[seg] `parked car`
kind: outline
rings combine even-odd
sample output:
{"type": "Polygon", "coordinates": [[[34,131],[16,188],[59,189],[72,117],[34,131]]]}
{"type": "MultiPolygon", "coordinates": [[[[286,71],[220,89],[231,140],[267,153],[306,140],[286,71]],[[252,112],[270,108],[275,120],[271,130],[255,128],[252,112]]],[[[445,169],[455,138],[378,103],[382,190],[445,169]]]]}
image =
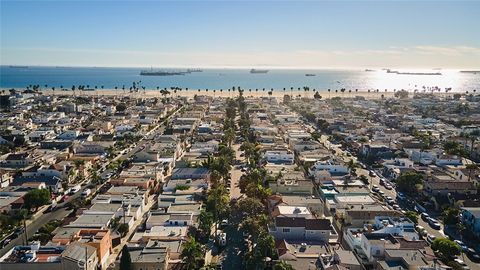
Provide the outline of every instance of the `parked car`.
{"type": "Polygon", "coordinates": [[[474,249],[470,248],[468,248],[466,252],[467,256],[474,262],[480,262],[480,256],[474,249]]]}
{"type": "Polygon", "coordinates": [[[371,170],[369,172],[369,176],[372,177],[376,177],[377,176],[375,172],[371,170]]]}
{"type": "Polygon", "coordinates": [[[436,238],[434,235],[428,234],[427,237],[426,241],[430,244],[434,243],[433,242],[436,238]]]}
{"type": "Polygon", "coordinates": [[[441,229],[441,225],[440,222],[435,219],[431,218],[429,218],[428,221],[429,225],[434,229],[438,230],[441,229]]]}
{"type": "Polygon", "coordinates": [[[468,249],[468,248],[466,244],[460,240],[454,240],[454,242],[458,244],[462,249],[462,251],[466,252],[468,249]]]}
{"type": "Polygon", "coordinates": [[[82,197],[84,198],[88,197],[91,193],[92,192],[91,189],[88,188],[84,190],[81,194],[82,197]]]}
{"type": "Polygon", "coordinates": [[[389,184],[387,183],[383,186],[388,190],[392,190],[392,186],[389,184]]]}
{"type": "Polygon", "coordinates": [[[426,221],[427,222],[430,217],[427,213],[423,212],[422,212],[420,216],[421,216],[422,220],[426,221]]]}
{"type": "Polygon", "coordinates": [[[397,198],[398,200],[402,200],[406,199],[406,196],[401,192],[397,192],[397,198]]]}
{"type": "Polygon", "coordinates": [[[375,192],[379,192],[380,190],[380,188],[378,186],[374,185],[373,184],[372,191],[375,192]]]}
{"type": "Polygon", "coordinates": [[[458,264],[462,267],[462,269],[466,270],[470,269],[466,263],[462,260],[458,258],[457,258],[453,260],[455,261],[454,262],[458,264]]]}

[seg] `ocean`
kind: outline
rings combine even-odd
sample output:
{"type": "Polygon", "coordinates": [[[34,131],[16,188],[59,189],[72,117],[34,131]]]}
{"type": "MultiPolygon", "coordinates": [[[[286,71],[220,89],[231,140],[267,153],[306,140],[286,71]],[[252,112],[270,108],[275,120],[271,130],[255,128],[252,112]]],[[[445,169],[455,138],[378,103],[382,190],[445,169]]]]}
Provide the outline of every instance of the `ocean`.
{"type": "MultiPolygon", "coordinates": [[[[307,86],[311,89],[322,91],[339,89],[343,88],[361,91],[374,90],[378,89],[391,91],[402,89],[411,91],[436,88],[443,91],[447,88],[451,88],[451,92],[460,92],[471,91],[475,89],[480,90],[480,73],[462,73],[457,70],[406,70],[410,72],[440,72],[442,75],[409,75],[389,73],[381,69],[371,71],[359,70],[336,70],[332,69],[310,70],[288,69],[270,69],[268,73],[262,74],[251,74],[249,69],[203,69],[203,72],[194,72],[185,75],[167,76],[140,76],[141,68],[60,67],[22,67],[0,66],[0,88],[11,88],[22,89],[30,85],[39,85],[43,88],[70,88],[74,85],[84,85],[89,88],[108,89],[120,88],[124,86],[128,89],[135,82],[147,89],[178,87],[195,90],[200,89],[225,89],[236,87],[261,91],[264,88],[268,90],[272,88],[276,91],[290,90],[291,86],[295,89],[307,86]],[[306,74],[313,74],[316,76],[306,76],[306,74]]],[[[159,69],[154,70],[179,71],[185,71],[186,69],[159,69]]]]}

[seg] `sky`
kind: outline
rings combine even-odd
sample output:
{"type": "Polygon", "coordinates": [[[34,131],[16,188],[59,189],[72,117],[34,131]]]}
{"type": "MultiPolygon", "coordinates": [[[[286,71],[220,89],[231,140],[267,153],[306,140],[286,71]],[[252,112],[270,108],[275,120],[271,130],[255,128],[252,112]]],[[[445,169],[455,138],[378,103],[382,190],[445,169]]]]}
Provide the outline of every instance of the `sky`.
{"type": "Polygon", "coordinates": [[[327,68],[388,67],[430,68],[480,68],[480,1],[284,1],[124,1],[99,0],[95,1],[43,0],[29,1],[0,0],[0,65],[90,66],[133,67],[248,67],[327,68]]]}

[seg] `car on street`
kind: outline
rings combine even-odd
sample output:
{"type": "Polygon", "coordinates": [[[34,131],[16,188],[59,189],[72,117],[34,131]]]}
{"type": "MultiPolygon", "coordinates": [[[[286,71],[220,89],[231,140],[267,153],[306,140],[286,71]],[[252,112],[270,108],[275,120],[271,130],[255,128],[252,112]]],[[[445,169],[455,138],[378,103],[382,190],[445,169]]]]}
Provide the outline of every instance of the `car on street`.
{"type": "Polygon", "coordinates": [[[436,236],[429,234],[428,233],[426,241],[430,244],[434,243],[433,242],[436,238],[436,236]]]}
{"type": "Polygon", "coordinates": [[[454,240],[455,243],[459,245],[462,249],[462,251],[466,252],[468,250],[468,246],[463,242],[460,240],[454,240]]]}
{"type": "Polygon", "coordinates": [[[376,173],[374,171],[370,170],[369,172],[369,176],[372,177],[376,177],[376,173]]]}
{"type": "Polygon", "coordinates": [[[439,230],[441,229],[441,225],[439,221],[435,219],[431,218],[430,219],[429,217],[428,222],[431,228],[432,227],[434,229],[439,230]]]}
{"type": "Polygon", "coordinates": [[[420,216],[421,216],[422,220],[427,221],[429,221],[427,220],[431,217],[427,214],[428,213],[422,212],[420,216]]]}
{"type": "Polygon", "coordinates": [[[468,248],[466,252],[467,256],[474,262],[480,262],[480,254],[479,254],[472,248],[468,248]]]}
{"type": "Polygon", "coordinates": [[[372,190],[374,192],[379,192],[380,190],[380,189],[377,185],[373,185],[372,190]]]}
{"type": "Polygon", "coordinates": [[[457,258],[453,260],[455,261],[454,262],[458,264],[462,267],[462,269],[466,270],[470,269],[466,263],[462,260],[458,258],[457,258]]]}
{"type": "Polygon", "coordinates": [[[387,183],[383,186],[388,190],[392,190],[394,188],[389,184],[387,183]]]}

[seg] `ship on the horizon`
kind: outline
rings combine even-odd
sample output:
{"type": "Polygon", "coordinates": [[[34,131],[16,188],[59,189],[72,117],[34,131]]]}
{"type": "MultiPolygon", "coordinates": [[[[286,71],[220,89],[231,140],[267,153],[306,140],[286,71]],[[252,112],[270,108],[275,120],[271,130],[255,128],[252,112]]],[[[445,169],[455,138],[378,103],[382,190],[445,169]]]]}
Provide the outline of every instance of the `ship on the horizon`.
{"type": "Polygon", "coordinates": [[[10,65],[9,68],[25,69],[27,69],[30,67],[26,66],[12,65],[10,65]]]}
{"type": "Polygon", "coordinates": [[[442,73],[438,72],[404,72],[396,71],[388,69],[387,68],[387,73],[392,73],[402,75],[442,75],[442,73]]]}
{"type": "Polygon", "coordinates": [[[480,70],[461,70],[460,73],[477,74],[480,74],[480,70]]]}
{"type": "Polygon", "coordinates": [[[257,69],[252,69],[251,68],[250,73],[255,74],[264,74],[269,72],[269,70],[257,69]]]}
{"type": "Polygon", "coordinates": [[[365,72],[374,72],[376,70],[369,69],[365,69],[365,72]]]}
{"type": "Polygon", "coordinates": [[[180,75],[184,75],[189,72],[177,71],[165,71],[159,70],[157,71],[152,69],[150,70],[142,70],[140,73],[140,75],[145,76],[169,76],[180,75]]]}
{"type": "Polygon", "coordinates": [[[203,72],[203,70],[201,69],[187,69],[187,73],[199,72],[203,72]]]}
{"type": "Polygon", "coordinates": [[[308,77],[311,76],[316,76],[316,74],[307,73],[307,74],[304,75],[308,77]]]}

